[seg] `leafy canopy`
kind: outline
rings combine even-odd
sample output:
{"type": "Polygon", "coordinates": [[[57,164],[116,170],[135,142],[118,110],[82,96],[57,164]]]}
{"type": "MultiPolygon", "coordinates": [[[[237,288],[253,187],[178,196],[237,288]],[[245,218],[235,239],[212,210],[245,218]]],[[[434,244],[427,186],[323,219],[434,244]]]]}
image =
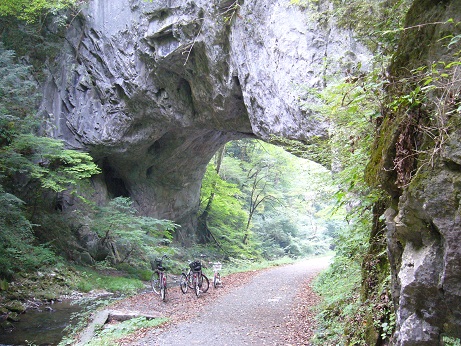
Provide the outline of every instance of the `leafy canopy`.
{"type": "MultiPolygon", "coordinates": [[[[31,270],[54,262],[58,259],[48,247],[37,245],[35,231],[40,225],[33,225],[24,208],[26,204],[37,203],[28,199],[21,200],[18,196],[30,196],[30,192],[38,196],[48,191],[60,192],[95,174],[99,173],[99,169],[92,160],[89,154],[66,149],[62,141],[38,135],[40,128],[41,119],[36,114],[38,107],[39,96],[36,83],[30,78],[30,67],[15,62],[15,55],[13,51],[7,50],[0,43],[0,277],[10,279],[18,272],[25,270],[31,270]]],[[[9,4],[1,2],[3,7],[9,4]]]]}
{"type": "MultiPolygon", "coordinates": [[[[12,188],[20,187],[17,178],[18,174],[29,179],[27,183],[38,182],[41,188],[59,192],[64,190],[71,185],[75,185],[78,180],[85,179],[101,171],[94,163],[90,155],[86,153],[65,149],[64,142],[52,138],[37,136],[39,120],[35,115],[39,99],[36,84],[29,79],[29,67],[14,62],[15,53],[0,46],[0,178],[12,188]]],[[[20,183],[24,184],[22,178],[20,183]]]]}
{"type": "Polygon", "coordinates": [[[54,263],[56,259],[52,252],[45,246],[34,246],[34,239],[32,225],[27,218],[23,209],[24,202],[12,194],[6,193],[0,184],[0,279],[8,279],[14,276],[14,273],[26,270],[32,270],[50,264],[54,263]]]}
{"type": "Polygon", "coordinates": [[[29,178],[40,182],[40,186],[44,189],[48,189],[58,192],[63,191],[71,185],[75,185],[78,180],[88,178],[95,174],[99,174],[100,170],[94,163],[90,155],[87,153],[64,149],[64,142],[46,137],[38,137],[32,134],[22,134],[15,137],[11,144],[0,150],[1,154],[0,161],[0,173],[7,176],[13,176],[18,173],[28,176],[29,178]]]}
{"type": "Polygon", "coordinates": [[[270,259],[286,256],[298,257],[315,252],[320,253],[329,249],[329,238],[337,224],[330,221],[328,212],[319,213],[326,208],[332,208],[331,197],[331,188],[326,182],[331,183],[330,174],[326,169],[310,161],[298,158],[273,145],[254,140],[242,140],[227,143],[218,174],[214,163],[210,163],[202,183],[201,198],[202,211],[213,196],[208,222],[210,230],[221,247],[232,255],[248,256],[251,252],[260,254],[265,258],[270,259]]]}
{"type": "Polygon", "coordinates": [[[5,16],[12,16],[24,21],[29,22],[33,22],[37,20],[40,16],[45,15],[50,12],[55,12],[58,10],[66,8],[76,3],[76,0],[3,0],[0,4],[0,17],[5,16]]]}
{"type": "Polygon", "coordinates": [[[110,249],[112,262],[116,264],[137,259],[146,259],[150,253],[153,253],[155,249],[159,244],[168,243],[172,240],[174,230],[180,226],[169,220],[161,220],[150,217],[138,216],[136,210],[133,208],[131,199],[124,197],[117,197],[110,201],[107,206],[98,207],[95,214],[90,221],[90,228],[97,233],[100,237],[102,244],[110,249]]]}

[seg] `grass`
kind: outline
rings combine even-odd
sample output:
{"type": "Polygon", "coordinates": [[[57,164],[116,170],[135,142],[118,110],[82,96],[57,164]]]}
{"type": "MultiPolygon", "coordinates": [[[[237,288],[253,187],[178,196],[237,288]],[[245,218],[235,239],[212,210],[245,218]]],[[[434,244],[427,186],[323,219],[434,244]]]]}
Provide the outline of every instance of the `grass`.
{"type": "MultiPolygon", "coordinates": [[[[290,264],[312,257],[320,257],[318,256],[312,256],[296,259],[294,259],[288,256],[286,256],[273,260],[261,260],[257,261],[251,260],[240,260],[234,259],[228,262],[223,262],[222,270],[220,272],[221,275],[224,276],[235,273],[253,271],[259,270],[282,265],[290,264]]],[[[204,270],[207,275],[213,273],[212,267],[208,264],[208,268],[204,270]]],[[[326,256],[330,254],[323,254],[320,256],[326,256]]]]}
{"type": "Polygon", "coordinates": [[[258,261],[244,260],[233,260],[230,262],[223,262],[223,268],[220,273],[225,276],[233,273],[250,271],[263,269],[276,266],[287,264],[296,262],[295,260],[287,256],[271,261],[267,260],[258,261]]]}
{"type": "Polygon", "coordinates": [[[461,346],[461,339],[457,338],[453,338],[445,336],[443,336],[443,341],[444,345],[449,346],[461,346]]]}
{"type": "Polygon", "coordinates": [[[361,271],[360,265],[354,262],[342,261],[337,258],[331,267],[318,276],[314,282],[314,289],[323,299],[322,303],[317,307],[319,311],[317,318],[319,327],[313,340],[314,345],[337,344],[343,344],[344,331],[348,328],[352,318],[359,308],[359,300],[357,296],[360,289],[361,271]]]}
{"type": "Polygon", "coordinates": [[[116,324],[108,325],[104,328],[100,329],[95,336],[86,346],[113,346],[115,342],[136,332],[142,329],[155,327],[164,324],[169,320],[166,318],[160,318],[148,319],[144,317],[138,317],[116,324]]]}
{"type": "Polygon", "coordinates": [[[102,274],[94,270],[87,268],[80,271],[80,275],[75,284],[76,288],[80,291],[84,292],[88,292],[92,290],[105,290],[110,292],[125,293],[129,294],[137,292],[144,287],[144,283],[140,279],[121,276],[119,275],[102,274]]]}

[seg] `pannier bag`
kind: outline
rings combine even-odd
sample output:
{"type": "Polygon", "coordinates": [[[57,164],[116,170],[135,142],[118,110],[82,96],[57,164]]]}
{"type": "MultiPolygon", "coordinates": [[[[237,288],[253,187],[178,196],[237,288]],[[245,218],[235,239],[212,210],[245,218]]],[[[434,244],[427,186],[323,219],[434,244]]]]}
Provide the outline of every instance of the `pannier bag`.
{"type": "Polygon", "coordinates": [[[198,261],[193,261],[195,262],[191,262],[189,265],[192,271],[196,272],[201,271],[201,263],[198,261]]]}
{"type": "Polygon", "coordinates": [[[162,260],[158,259],[155,259],[154,264],[154,268],[152,269],[157,270],[163,271],[165,270],[162,264],[162,260]]]}

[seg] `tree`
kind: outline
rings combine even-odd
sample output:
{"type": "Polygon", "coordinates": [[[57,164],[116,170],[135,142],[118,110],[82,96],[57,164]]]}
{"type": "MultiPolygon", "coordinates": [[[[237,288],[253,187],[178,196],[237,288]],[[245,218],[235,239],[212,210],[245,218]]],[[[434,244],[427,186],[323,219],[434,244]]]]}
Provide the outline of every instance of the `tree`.
{"type": "Polygon", "coordinates": [[[60,192],[82,179],[86,179],[100,172],[89,154],[67,149],[62,141],[38,135],[40,121],[34,114],[37,108],[39,99],[36,84],[30,80],[29,67],[14,62],[14,52],[6,50],[0,45],[0,178],[3,182],[4,186],[9,188],[10,192],[21,191],[30,187],[35,188],[34,183],[38,183],[39,188],[60,192]]]}
{"type": "Polygon", "coordinates": [[[199,244],[204,244],[208,243],[213,239],[219,247],[220,245],[216,239],[211,232],[208,226],[208,219],[218,183],[220,170],[225,149],[225,145],[220,148],[215,156],[216,167],[215,167],[216,175],[208,175],[211,179],[210,190],[208,198],[206,201],[206,204],[198,218],[197,240],[199,244]]]}
{"type": "Polygon", "coordinates": [[[248,172],[248,177],[251,187],[251,192],[249,198],[249,209],[248,218],[245,229],[244,237],[242,241],[244,245],[247,243],[249,235],[250,224],[255,212],[262,203],[275,202],[280,203],[277,198],[272,195],[267,193],[267,190],[269,182],[267,181],[268,175],[267,171],[270,171],[270,165],[259,167],[253,169],[248,172]]]}
{"type": "Polygon", "coordinates": [[[227,181],[221,178],[216,171],[214,164],[208,164],[206,173],[202,183],[200,210],[200,215],[203,215],[206,208],[208,208],[206,215],[206,226],[211,235],[210,241],[214,242],[222,251],[228,255],[235,255],[245,253],[252,253],[254,249],[252,249],[250,245],[247,249],[243,249],[241,242],[243,230],[247,216],[243,206],[243,202],[242,193],[236,184],[227,181]],[[210,196],[214,196],[210,204],[210,196]]]}
{"type": "Polygon", "coordinates": [[[212,235],[210,241],[220,244],[223,249],[234,254],[255,251],[272,260],[276,256],[300,256],[316,251],[323,252],[329,249],[328,223],[329,213],[317,214],[324,209],[332,208],[330,175],[326,169],[315,163],[295,157],[278,147],[256,140],[241,140],[227,143],[223,157],[217,155],[215,159],[207,168],[201,191],[201,215],[207,214],[207,226],[212,235]],[[219,175],[216,171],[216,165],[220,161],[219,175]],[[202,212],[209,209],[208,213],[202,212]]]}
{"type": "Polygon", "coordinates": [[[15,52],[5,49],[2,43],[0,43],[0,148],[11,143],[14,137],[20,133],[29,132],[33,130],[38,124],[38,120],[32,116],[37,106],[39,98],[37,91],[37,85],[30,78],[30,67],[20,64],[15,63],[15,52]]]}
{"type": "Polygon", "coordinates": [[[26,213],[26,207],[35,207],[39,199],[48,194],[62,191],[100,172],[88,153],[66,149],[64,142],[39,135],[40,129],[40,120],[36,115],[39,98],[36,84],[30,77],[30,67],[16,63],[14,51],[6,50],[0,43],[0,210],[0,268],[0,275],[9,278],[13,277],[14,273],[23,270],[31,270],[38,266],[53,263],[57,259],[48,247],[37,245],[35,230],[32,220],[34,214],[26,213]]]}
{"type": "Polygon", "coordinates": [[[76,184],[78,180],[86,179],[100,172],[100,170],[93,161],[89,154],[72,150],[64,149],[64,142],[46,137],[39,137],[32,134],[20,134],[12,139],[10,144],[0,149],[1,154],[0,161],[0,172],[5,178],[9,178],[9,182],[17,189],[22,190],[37,182],[42,189],[48,189],[56,192],[60,192],[76,184]],[[22,179],[17,179],[18,173],[22,179]]]}
{"type": "Polygon", "coordinates": [[[57,259],[52,252],[45,246],[38,246],[34,245],[35,238],[33,232],[32,225],[27,218],[23,208],[25,203],[15,196],[4,191],[0,184],[0,279],[9,279],[13,278],[15,273],[26,270],[30,270],[54,263],[57,259]]]}
{"type": "Polygon", "coordinates": [[[42,17],[47,15],[50,12],[54,12],[71,6],[75,4],[76,0],[3,0],[0,4],[0,17],[5,16],[12,16],[27,22],[33,22],[38,20],[42,17]]]}
{"type": "Polygon", "coordinates": [[[90,223],[90,228],[100,236],[99,244],[105,249],[103,258],[97,258],[97,260],[103,260],[109,257],[113,264],[118,264],[123,263],[133,258],[145,258],[149,253],[150,248],[155,247],[164,242],[170,242],[172,239],[172,234],[179,225],[169,220],[161,220],[149,217],[136,216],[136,210],[133,208],[131,199],[124,197],[117,197],[109,202],[107,206],[98,207],[95,214],[90,223]]]}

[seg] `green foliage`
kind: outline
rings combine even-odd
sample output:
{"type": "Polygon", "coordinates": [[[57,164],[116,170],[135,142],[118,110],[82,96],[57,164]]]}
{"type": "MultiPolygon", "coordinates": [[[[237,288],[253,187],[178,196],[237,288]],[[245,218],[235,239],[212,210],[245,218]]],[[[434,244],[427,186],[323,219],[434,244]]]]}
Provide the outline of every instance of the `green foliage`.
{"type": "Polygon", "coordinates": [[[365,213],[379,198],[381,194],[379,190],[371,189],[365,181],[364,172],[369,160],[372,144],[374,140],[374,129],[376,124],[380,119],[380,102],[382,98],[382,90],[383,84],[381,80],[379,70],[375,70],[369,74],[356,78],[347,77],[338,79],[325,88],[316,90],[311,89],[306,91],[319,100],[319,105],[313,107],[306,103],[305,107],[320,113],[330,121],[330,128],[329,149],[331,153],[334,170],[333,179],[337,188],[334,193],[337,203],[337,207],[346,206],[352,207],[346,218],[349,222],[353,221],[360,224],[370,217],[370,213],[365,213]]]}
{"type": "Polygon", "coordinates": [[[247,256],[254,256],[254,250],[251,246],[247,247],[243,246],[242,241],[244,234],[244,228],[248,216],[244,209],[243,196],[237,185],[233,183],[223,180],[216,172],[214,165],[209,164],[202,183],[200,209],[203,210],[208,203],[209,199],[213,194],[213,201],[209,211],[208,226],[210,231],[226,253],[233,255],[239,254],[247,256]]]}
{"type": "Polygon", "coordinates": [[[60,10],[73,6],[77,2],[74,0],[3,0],[0,4],[0,17],[7,16],[12,16],[27,22],[34,22],[50,13],[55,13],[60,10]]]}
{"type": "Polygon", "coordinates": [[[351,0],[347,1],[339,0],[333,0],[327,3],[317,0],[291,0],[291,3],[309,9],[315,13],[314,17],[320,24],[327,25],[329,20],[341,28],[348,29],[352,29],[354,34],[358,39],[369,47],[371,51],[384,51],[386,56],[392,54],[396,47],[401,31],[395,29],[403,26],[404,15],[412,3],[412,0],[351,0]]]}
{"type": "MultiPolygon", "coordinates": [[[[327,270],[319,275],[314,284],[316,291],[323,297],[323,301],[319,307],[320,312],[317,317],[320,326],[314,340],[316,345],[334,345],[338,344],[351,345],[368,345],[375,344],[378,336],[373,333],[379,332],[382,340],[389,338],[393,333],[395,325],[395,317],[389,291],[389,268],[385,265],[381,269],[380,259],[369,255],[369,242],[371,226],[369,221],[372,217],[361,217],[361,223],[351,222],[349,227],[342,229],[335,241],[335,249],[336,253],[332,264],[327,270]],[[370,290],[365,294],[369,297],[364,299],[363,288],[365,283],[370,290]],[[386,277],[380,281],[375,280],[377,275],[382,275],[386,277]]],[[[383,257],[383,264],[388,263],[383,257]]]]}
{"type": "Polygon", "coordinates": [[[419,171],[426,166],[432,167],[449,141],[451,135],[460,125],[456,116],[461,110],[461,103],[458,97],[461,93],[461,88],[457,80],[461,67],[461,60],[459,56],[460,50],[451,61],[438,61],[426,66],[422,66],[411,71],[410,77],[402,78],[392,86],[396,92],[387,105],[390,113],[397,114],[401,123],[399,130],[401,133],[396,144],[396,152],[394,162],[394,168],[397,174],[397,182],[400,187],[406,186],[419,171]]]}
{"type": "Polygon", "coordinates": [[[26,213],[24,206],[28,207],[33,211],[37,201],[49,192],[60,192],[100,171],[87,153],[64,149],[64,142],[49,138],[37,136],[40,120],[34,116],[37,108],[39,99],[36,89],[36,84],[30,78],[30,68],[24,65],[15,63],[15,55],[0,44],[0,176],[2,213],[0,235],[0,275],[11,279],[15,273],[22,271],[31,271],[40,267],[56,263],[58,259],[50,249],[49,244],[39,246],[34,228],[39,229],[41,225],[32,225],[30,220],[31,214],[26,213]]]}
{"type": "MultiPolygon", "coordinates": [[[[344,76],[332,76],[328,78],[328,84],[324,89],[306,90],[310,99],[314,98],[318,101],[316,106],[308,104],[303,105],[311,112],[319,113],[330,122],[330,127],[328,144],[332,159],[333,177],[337,189],[334,194],[337,200],[337,209],[342,212],[342,207],[347,207],[348,213],[345,217],[349,224],[339,231],[335,240],[335,248],[336,254],[333,265],[319,277],[316,286],[324,300],[319,317],[321,331],[316,336],[316,344],[344,344],[365,345],[374,344],[379,336],[376,332],[381,333],[383,339],[392,335],[395,319],[389,302],[383,303],[380,297],[388,299],[387,290],[389,286],[387,261],[383,259],[383,265],[378,266],[382,273],[367,272],[363,267],[374,263],[370,237],[372,229],[373,208],[382,197],[382,191],[369,186],[365,179],[365,173],[375,138],[375,129],[382,121],[382,112],[385,107],[385,89],[387,82],[382,71],[389,58],[385,53],[371,62],[373,68],[367,73],[350,71],[344,76]],[[368,283],[369,296],[361,293],[368,283]]],[[[382,52],[392,51],[396,44],[399,33],[383,33],[384,30],[400,25],[403,17],[395,14],[398,9],[408,6],[407,1],[395,1],[387,8],[381,7],[386,3],[381,1],[374,2],[361,0],[347,2],[335,1],[332,14],[341,26],[354,29],[355,33],[368,45],[382,52]]]]}
{"type": "Polygon", "coordinates": [[[243,229],[247,216],[243,209],[243,196],[237,185],[222,179],[216,172],[214,164],[208,165],[202,185],[200,206],[204,206],[208,201],[209,196],[213,193],[215,194],[212,211],[212,219],[216,221],[215,227],[224,227],[236,230],[243,229]],[[227,225],[223,224],[224,219],[229,223],[227,225]]]}
{"type": "Polygon", "coordinates": [[[447,346],[461,346],[461,339],[459,338],[454,338],[443,336],[443,344],[447,346]]]}
{"type": "Polygon", "coordinates": [[[48,189],[57,192],[63,191],[72,185],[76,185],[78,181],[89,177],[100,172],[99,168],[95,165],[90,155],[86,153],[65,149],[62,141],[46,137],[38,137],[32,134],[20,134],[15,137],[8,146],[0,149],[2,154],[0,161],[0,174],[8,177],[13,180],[18,173],[29,178],[31,182],[37,181],[44,190],[48,189]]]}
{"type": "Polygon", "coordinates": [[[101,273],[95,270],[88,268],[81,268],[81,270],[78,277],[73,284],[79,291],[88,292],[92,290],[105,290],[111,292],[115,292],[127,294],[128,293],[134,293],[145,287],[142,281],[138,279],[116,275],[114,270],[105,270],[109,275],[101,273]]]}
{"type": "Polygon", "coordinates": [[[231,24],[236,16],[238,15],[238,12],[241,6],[240,1],[241,0],[234,0],[228,5],[223,6],[219,9],[221,10],[221,15],[223,16],[225,24],[231,24]]]}
{"type": "Polygon", "coordinates": [[[35,83],[29,80],[29,69],[23,65],[14,63],[14,53],[5,49],[0,45],[0,169],[0,178],[8,179],[8,184],[11,189],[22,189],[25,184],[31,183],[38,182],[41,188],[58,192],[76,184],[78,180],[87,178],[94,174],[100,173],[98,167],[92,162],[92,158],[86,153],[65,149],[62,141],[49,138],[36,136],[38,119],[34,120],[32,116],[36,109],[38,100],[35,83]],[[19,174],[22,178],[17,180],[19,174]],[[29,179],[25,183],[24,178],[29,179]]]}
{"type": "Polygon", "coordinates": [[[3,44],[0,42],[0,148],[5,145],[10,144],[14,137],[20,133],[29,132],[33,129],[35,122],[30,118],[31,114],[35,111],[39,97],[36,90],[36,83],[30,80],[30,68],[24,65],[14,63],[15,55],[13,51],[4,49],[3,44]]]}
{"type": "Polygon", "coordinates": [[[150,328],[157,327],[167,322],[169,318],[160,318],[148,319],[144,317],[138,317],[119,323],[115,324],[111,324],[104,328],[100,330],[90,342],[85,345],[90,346],[112,346],[119,339],[127,336],[141,329],[146,328],[150,328]]]}
{"type": "MultiPolygon", "coordinates": [[[[347,344],[344,335],[346,330],[352,321],[350,317],[358,312],[360,308],[360,296],[356,293],[359,289],[360,271],[339,272],[338,268],[334,268],[339,275],[343,275],[334,280],[333,274],[327,272],[326,275],[331,275],[330,280],[321,283],[334,289],[331,291],[325,291],[321,290],[320,293],[329,297],[330,304],[321,306],[321,312],[316,316],[319,323],[319,327],[312,341],[316,345],[338,345],[347,344]],[[342,288],[340,291],[334,288],[342,288]]],[[[363,328],[354,325],[356,332],[365,334],[363,328]]],[[[364,345],[363,340],[362,343],[357,343],[357,345],[364,345]]]]}
{"type": "Polygon", "coordinates": [[[325,300],[319,318],[322,331],[316,336],[318,344],[342,344],[367,345],[375,343],[377,337],[388,338],[392,334],[395,323],[395,319],[388,288],[390,282],[386,279],[390,273],[386,258],[376,258],[370,237],[373,228],[374,206],[383,198],[381,191],[367,186],[364,173],[370,156],[370,149],[374,140],[374,128],[381,117],[379,106],[383,99],[382,92],[382,84],[377,70],[359,78],[351,78],[341,79],[318,92],[316,96],[323,103],[315,110],[323,113],[330,121],[330,146],[335,158],[334,166],[337,171],[332,175],[337,187],[336,195],[338,206],[347,206],[348,212],[345,216],[349,227],[344,227],[337,235],[335,242],[336,255],[333,264],[326,273],[322,274],[317,283],[317,288],[325,300]],[[368,290],[367,294],[360,294],[364,289],[368,290]]]}
{"type": "Polygon", "coordinates": [[[0,79],[1,83],[0,90],[0,97],[2,101],[2,109],[6,109],[7,111],[19,114],[23,116],[35,107],[36,97],[36,84],[30,80],[30,69],[28,66],[14,63],[15,55],[13,51],[4,49],[3,43],[0,43],[0,79]]]}
{"type": "Polygon", "coordinates": [[[57,259],[53,252],[45,245],[36,245],[31,223],[27,219],[23,210],[24,202],[13,195],[5,192],[0,184],[0,278],[11,279],[17,272],[34,270],[41,267],[55,263],[57,259]]]}
{"type": "MultiPolygon", "coordinates": [[[[446,51],[451,58],[421,65],[421,61],[410,58],[405,54],[401,54],[394,60],[393,65],[404,62],[395,60],[405,56],[405,68],[394,73],[399,77],[385,83],[387,94],[382,100],[383,105],[382,109],[383,117],[379,135],[376,139],[366,178],[370,184],[377,185],[386,180],[395,179],[397,188],[404,188],[408,186],[420,170],[428,166],[433,167],[443,149],[450,141],[450,136],[459,126],[459,119],[455,116],[460,110],[459,98],[460,90],[458,79],[461,61],[459,55],[460,51],[457,35],[449,34],[437,41],[439,51],[446,51]],[[390,157],[386,160],[382,160],[382,152],[395,152],[394,157],[390,157]]],[[[417,30],[423,30],[436,23],[430,23],[407,28],[408,35],[417,30]]],[[[445,29],[444,33],[454,32],[455,28],[450,21],[438,23],[445,29]]]]}
{"type": "Polygon", "coordinates": [[[172,232],[180,226],[168,220],[159,220],[154,218],[148,217],[137,216],[131,200],[125,197],[117,197],[109,202],[107,206],[97,207],[94,216],[90,222],[91,229],[97,233],[101,238],[101,243],[109,249],[109,253],[110,259],[113,264],[118,264],[137,259],[146,262],[148,254],[152,252],[152,249],[171,242],[172,238],[172,232]]]}
{"type": "Polygon", "coordinates": [[[309,161],[300,159],[274,146],[259,141],[244,140],[227,143],[218,175],[213,163],[209,165],[202,184],[201,199],[202,210],[207,206],[210,196],[213,196],[208,226],[224,252],[231,256],[253,257],[257,254],[261,254],[268,260],[288,255],[294,257],[304,256],[313,253],[322,253],[329,250],[329,238],[326,234],[328,227],[338,227],[329,221],[330,215],[322,210],[331,207],[331,187],[324,182],[332,183],[327,170],[309,161]]]}

